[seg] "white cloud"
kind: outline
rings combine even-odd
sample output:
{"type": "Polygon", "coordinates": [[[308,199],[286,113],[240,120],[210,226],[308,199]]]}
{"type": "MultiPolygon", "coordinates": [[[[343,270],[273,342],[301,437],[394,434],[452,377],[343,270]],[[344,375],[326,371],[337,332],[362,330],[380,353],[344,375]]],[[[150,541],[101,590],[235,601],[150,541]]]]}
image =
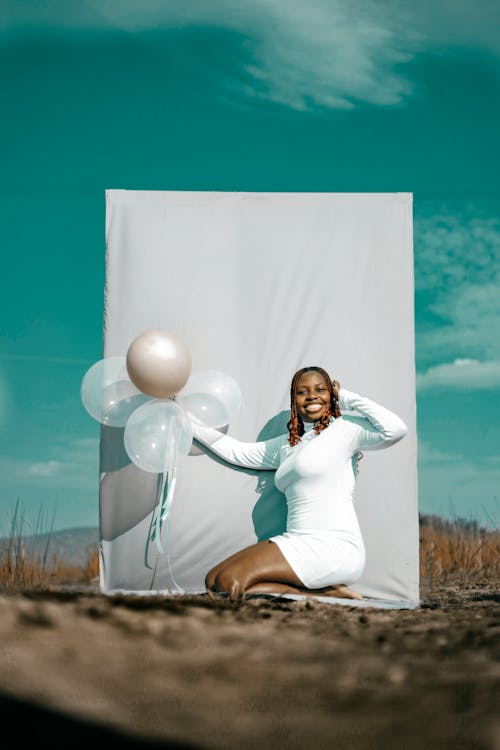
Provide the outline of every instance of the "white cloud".
{"type": "MultiPolygon", "coordinates": [[[[367,20],[377,17],[383,17],[397,27],[401,35],[424,39],[430,44],[468,45],[481,49],[500,50],[500,44],[497,29],[500,14],[496,0],[475,0],[474,5],[468,0],[423,0],[415,5],[397,0],[355,0],[349,4],[339,0],[255,0],[251,3],[235,3],[231,0],[185,0],[177,2],[166,2],[162,0],[142,0],[138,2],[125,2],[121,0],[88,0],[84,3],[69,4],[63,0],[47,0],[42,4],[37,0],[25,0],[21,3],[11,0],[11,8],[5,23],[6,28],[31,22],[40,25],[95,29],[110,27],[122,28],[131,31],[137,30],[207,25],[230,28],[247,29],[253,33],[266,24],[271,14],[294,17],[298,25],[306,15],[319,15],[344,9],[348,13],[367,20]]],[[[270,29],[275,33],[280,30],[274,26],[270,29]]]]}
{"type": "Polygon", "coordinates": [[[443,462],[450,463],[458,462],[463,460],[463,456],[461,455],[439,450],[434,448],[427,442],[419,438],[418,443],[418,459],[419,465],[423,465],[427,466],[443,462]]]}
{"type": "MultiPolygon", "coordinates": [[[[50,457],[45,460],[40,460],[36,457],[17,458],[6,456],[0,458],[0,470],[4,478],[9,478],[12,485],[36,486],[43,490],[65,489],[83,491],[97,491],[98,483],[99,440],[90,438],[81,438],[62,444],[56,443],[49,450],[50,457]]],[[[46,446],[43,452],[48,452],[46,446]]]]}
{"type": "Polygon", "coordinates": [[[453,362],[442,364],[431,368],[423,374],[417,374],[417,388],[419,392],[427,389],[440,388],[450,388],[458,390],[472,390],[496,388],[500,386],[500,361],[482,362],[470,359],[457,359],[453,362]]]}
{"type": "MultiPolygon", "coordinates": [[[[411,59],[420,45],[419,38],[393,11],[368,1],[354,4],[333,0],[287,0],[283,2],[264,0],[236,4],[228,0],[168,3],[158,0],[124,4],[122,0],[98,0],[72,12],[52,12],[44,4],[42,12],[34,3],[12,14],[18,24],[27,23],[93,29],[111,28],[132,32],[147,29],[207,29],[207,39],[210,29],[224,29],[235,33],[241,52],[241,72],[248,74],[243,83],[241,73],[232,79],[229,72],[234,65],[227,65],[224,79],[222,69],[218,68],[217,83],[221,88],[222,95],[235,93],[267,100],[299,110],[318,106],[336,109],[349,109],[361,102],[384,106],[396,104],[412,92],[411,80],[396,68],[411,59]]],[[[203,64],[207,75],[213,65],[207,51],[203,64]]]]}
{"type": "MultiPolygon", "coordinates": [[[[230,0],[187,0],[167,3],[163,0],[144,0],[140,3],[125,3],[121,0],[89,0],[84,4],[40,3],[27,0],[14,6],[10,14],[10,27],[26,24],[83,29],[117,29],[131,32],[149,29],[224,29],[235,32],[240,44],[248,80],[242,85],[240,76],[232,80],[228,76],[223,87],[229,91],[241,91],[248,96],[262,98],[300,110],[316,106],[338,109],[352,108],[360,102],[384,106],[397,104],[413,92],[410,74],[403,66],[423,50],[433,49],[442,54],[443,45],[469,46],[499,52],[498,36],[495,32],[496,9],[494,3],[478,0],[472,5],[464,0],[437,0],[413,6],[393,0],[360,0],[350,3],[338,0],[254,0],[250,3],[235,3],[230,0]]],[[[212,65],[208,57],[203,61],[207,71],[212,65]]]]}
{"type": "MultiPolygon", "coordinates": [[[[498,25],[500,21],[499,6],[497,0],[477,0],[473,3],[468,0],[422,0],[409,8],[407,17],[416,33],[422,34],[442,54],[443,45],[485,50],[496,54],[500,53],[500,38],[498,32],[498,25]]],[[[404,13],[402,6],[406,5],[397,0],[391,0],[386,7],[393,7],[396,12],[404,13]]]]}
{"type": "Polygon", "coordinates": [[[411,60],[417,45],[415,39],[397,34],[397,24],[386,23],[388,19],[371,7],[367,12],[360,11],[359,6],[343,3],[326,3],[321,0],[302,2],[296,2],[269,4],[269,24],[262,24],[251,45],[254,63],[246,69],[258,84],[246,92],[299,110],[317,106],[333,109],[350,109],[360,102],[382,106],[398,104],[413,91],[410,80],[397,70],[398,66],[411,60]]]}
{"type": "Polygon", "coordinates": [[[28,466],[27,470],[27,474],[31,476],[42,477],[51,476],[51,477],[60,472],[63,465],[60,461],[52,460],[47,461],[35,463],[28,466]]]}
{"type": "Polygon", "coordinates": [[[500,455],[497,455],[493,456],[489,456],[484,459],[484,460],[487,465],[496,466],[500,466],[500,455]]]}
{"type": "MultiPolygon", "coordinates": [[[[167,2],[163,0],[144,0],[140,3],[125,3],[121,0],[95,0],[63,9],[56,3],[22,2],[12,8],[10,26],[25,24],[94,30],[115,29],[131,32],[152,29],[224,29],[235,32],[241,46],[242,61],[249,78],[242,84],[240,75],[231,80],[226,72],[225,89],[268,100],[300,110],[317,106],[338,109],[351,108],[361,102],[381,106],[396,105],[413,92],[410,73],[402,67],[422,50],[435,48],[441,52],[443,44],[464,45],[499,50],[493,31],[493,9],[485,2],[476,2],[472,14],[465,1],[452,4],[449,0],[437,0],[428,4],[424,13],[418,4],[413,8],[396,0],[359,0],[349,3],[339,0],[256,0],[250,3],[235,3],[230,0],[167,2]]],[[[212,64],[207,57],[204,62],[208,70],[212,64]]]]}
{"type": "MultiPolygon", "coordinates": [[[[497,385],[494,363],[500,361],[500,338],[498,331],[500,316],[500,223],[497,218],[461,217],[444,212],[425,219],[417,219],[414,226],[415,244],[415,281],[417,293],[425,292],[433,297],[425,310],[438,318],[427,324],[422,322],[417,329],[417,350],[422,361],[437,361],[451,363],[458,358],[471,358],[482,362],[470,374],[480,383],[492,378],[497,385]]],[[[455,374],[449,369],[439,371],[420,382],[431,381],[433,377],[449,377],[453,383],[455,374]]]]}
{"type": "Polygon", "coordinates": [[[457,355],[488,361],[500,359],[500,338],[499,334],[500,318],[500,280],[493,283],[481,285],[464,284],[462,288],[458,287],[429,308],[448,319],[449,323],[429,332],[426,336],[425,347],[435,352],[440,352],[442,358],[457,355]]]}
{"type": "Polygon", "coordinates": [[[432,289],[437,292],[448,291],[454,292],[458,285],[468,284],[476,286],[491,282],[498,282],[500,278],[500,221],[495,217],[488,218],[458,215],[447,210],[429,217],[415,219],[414,224],[416,275],[415,282],[417,291],[432,289]]]}

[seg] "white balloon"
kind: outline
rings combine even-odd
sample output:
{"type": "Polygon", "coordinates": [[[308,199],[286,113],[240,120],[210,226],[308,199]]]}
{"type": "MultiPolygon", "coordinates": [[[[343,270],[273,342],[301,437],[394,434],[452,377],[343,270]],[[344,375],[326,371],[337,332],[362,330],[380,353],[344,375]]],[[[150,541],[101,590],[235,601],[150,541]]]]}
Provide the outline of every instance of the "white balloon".
{"type": "Polygon", "coordinates": [[[216,397],[208,393],[192,393],[176,397],[176,403],[182,407],[190,418],[196,422],[205,426],[217,428],[221,428],[229,423],[229,413],[225,405],[216,397]]]}
{"type": "Polygon", "coordinates": [[[159,330],[149,330],[136,337],[129,347],[126,359],[128,373],[132,381],[141,391],[159,399],[172,398],[182,389],[189,377],[191,369],[191,355],[185,343],[175,333],[159,330]]]}
{"type": "Polygon", "coordinates": [[[183,398],[192,394],[206,394],[211,395],[218,399],[225,407],[231,421],[238,414],[241,408],[242,400],[242,396],[240,388],[235,379],[223,372],[216,370],[204,370],[193,373],[190,377],[182,390],[178,395],[183,398]]]}
{"type": "MultiPolygon", "coordinates": [[[[202,425],[215,428],[224,433],[227,432],[229,425],[229,412],[220,400],[210,394],[204,393],[193,393],[182,396],[178,395],[175,400],[185,411],[191,420],[202,425]]],[[[204,452],[193,442],[188,455],[191,456],[204,455],[204,452]]]]}
{"type": "Polygon", "coordinates": [[[86,410],[93,418],[103,424],[115,427],[123,427],[131,413],[148,399],[130,380],[128,376],[125,357],[121,356],[107,357],[95,363],[86,373],[81,383],[81,399],[86,410]]]}
{"type": "Polygon", "coordinates": [[[104,414],[103,424],[114,427],[125,427],[128,419],[137,408],[149,401],[151,401],[151,397],[138,390],[130,380],[122,380],[108,386],[104,389],[102,398],[104,414]]]}
{"type": "Polygon", "coordinates": [[[130,416],[125,427],[124,438],[125,449],[133,462],[142,469],[149,472],[160,473],[172,468],[176,465],[180,456],[187,455],[190,449],[193,437],[191,421],[184,411],[171,400],[154,400],[141,406],[130,416]]]}

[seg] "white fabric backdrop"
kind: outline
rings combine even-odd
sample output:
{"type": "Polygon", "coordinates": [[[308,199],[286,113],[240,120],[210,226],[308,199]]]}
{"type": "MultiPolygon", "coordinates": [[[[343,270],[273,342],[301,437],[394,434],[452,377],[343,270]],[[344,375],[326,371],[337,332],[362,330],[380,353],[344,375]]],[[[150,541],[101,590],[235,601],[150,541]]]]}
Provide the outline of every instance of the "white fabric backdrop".
{"type": "MultiPolygon", "coordinates": [[[[251,441],[284,433],[289,415],[289,388],[292,374],[303,365],[320,365],[347,388],[368,397],[397,412],[410,428],[405,440],[388,450],[366,454],[360,465],[355,504],[367,551],[366,571],[354,587],[366,597],[414,603],[419,601],[419,573],[413,289],[412,197],[409,193],[372,194],[332,193],[246,193],[108,190],[106,194],[106,268],[104,356],[125,355],[132,340],[147,329],[166,329],[177,333],[187,344],[193,357],[193,371],[217,368],[233,376],[243,389],[243,411],[229,428],[230,436],[251,441]]],[[[172,514],[168,555],[158,555],[155,544],[147,544],[159,479],[130,463],[123,446],[123,430],[102,427],[101,440],[100,526],[102,591],[204,592],[204,577],[209,568],[237,550],[285,529],[285,499],[273,486],[273,473],[237,469],[198,451],[180,465],[172,514]]]]}

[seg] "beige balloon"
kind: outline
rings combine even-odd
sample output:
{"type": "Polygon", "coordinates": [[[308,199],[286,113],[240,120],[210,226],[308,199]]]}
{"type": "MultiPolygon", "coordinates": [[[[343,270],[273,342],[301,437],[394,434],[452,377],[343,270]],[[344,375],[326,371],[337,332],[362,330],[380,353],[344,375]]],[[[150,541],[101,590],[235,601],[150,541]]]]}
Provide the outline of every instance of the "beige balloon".
{"type": "Polygon", "coordinates": [[[174,396],[181,390],[188,380],[191,370],[191,355],[185,343],[175,334],[169,331],[161,330],[148,330],[136,337],[129,347],[126,358],[126,363],[129,377],[138,389],[147,394],[159,398],[170,398],[174,396]]]}

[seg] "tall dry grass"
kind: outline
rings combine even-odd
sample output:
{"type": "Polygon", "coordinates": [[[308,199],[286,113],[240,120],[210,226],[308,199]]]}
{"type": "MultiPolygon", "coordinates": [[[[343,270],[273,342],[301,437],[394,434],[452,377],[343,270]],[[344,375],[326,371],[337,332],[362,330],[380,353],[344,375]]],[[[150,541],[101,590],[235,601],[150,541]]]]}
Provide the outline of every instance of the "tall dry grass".
{"type": "MultiPolygon", "coordinates": [[[[477,522],[458,518],[452,521],[433,515],[419,515],[420,535],[420,579],[423,587],[430,588],[441,585],[483,582],[498,582],[500,578],[500,529],[490,530],[479,526],[477,522]]],[[[54,585],[75,584],[87,584],[99,576],[99,556],[97,546],[90,548],[84,565],[75,565],[54,553],[49,555],[53,522],[48,534],[43,527],[43,512],[39,512],[34,535],[45,535],[45,543],[38,546],[27,545],[22,512],[18,501],[15,506],[8,540],[0,550],[0,590],[9,591],[23,589],[43,589],[54,585]]]]}
{"type": "Polygon", "coordinates": [[[7,591],[26,589],[46,589],[53,585],[70,584],[87,584],[99,575],[99,555],[97,546],[89,550],[84,565],[76,565],[64,559],[59,555],[50,551],[53,531],[54,516],[49,531],[46,530],[43,505],[40,507],[33,533],[33,537],[45,539],[38,544],[29,544],[25,532],[25,523],[19,498],[14,509],[8,538],[0,549],[0,590],[7,591]]]}
{"type": "Polygon", "coordinates": [[[458,518],[452,521],[435,516],[420,516],[420,577],[422,585],[431,588],[441,585],[487,582],[494,583],[500,581],[500,529],[491,530],[480,526],[477,522],[458,518]]]}

